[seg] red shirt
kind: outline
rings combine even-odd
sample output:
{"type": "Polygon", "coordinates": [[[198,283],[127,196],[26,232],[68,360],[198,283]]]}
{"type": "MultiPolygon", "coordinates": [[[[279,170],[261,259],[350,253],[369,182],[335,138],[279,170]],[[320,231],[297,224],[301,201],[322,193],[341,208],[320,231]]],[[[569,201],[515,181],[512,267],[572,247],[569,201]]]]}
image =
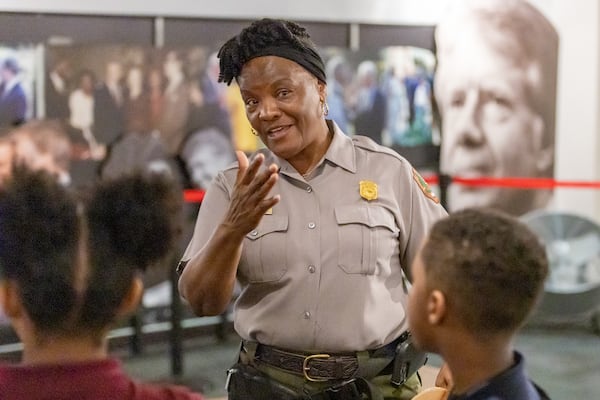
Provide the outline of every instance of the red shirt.
{"type": "Polygon", "coordinates": [[[193,393],[188,389],[182,386],[147,384],[135,381],[124,372],[120,362],[114,358],[105,360],[68,364],[55,364],[28,366],[4,364],[0,366],[0,399],[5,400],[101,400],[204,400],[201,395],[193,393]]]}

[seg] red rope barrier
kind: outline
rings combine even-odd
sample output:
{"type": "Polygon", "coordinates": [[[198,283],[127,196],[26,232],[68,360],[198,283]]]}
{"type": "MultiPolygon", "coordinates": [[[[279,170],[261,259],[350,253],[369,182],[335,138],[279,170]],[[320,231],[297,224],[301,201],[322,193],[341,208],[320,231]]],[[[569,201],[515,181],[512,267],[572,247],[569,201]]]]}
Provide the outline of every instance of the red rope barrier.
{"type": "MultiPolygon", "coordinates": [[[[549,178],[505,177],[500,178],[492,177],[465,178],[457,176],[451,178],[451,183],[475,187],[506,187],[526,189],[547,189],[563,187],[564,188],[591,188],[600,189],[600,181],[562,181],[549,178]]],[[[426,181],[431,184],[439,184],[439,178],[436,174],[425,178],[426,181]]]]}
{"type": "Polygon", "coordinates": [[[204,198],[205,192],[204,190],[192,189],[187,189],[183,191],[183,195],[184,201],[189,203],[193,203],[197,202],[198,203],[202,202],[203,198],[204,198]]]}
{"type": "MultiPolygon", "coordinates": [[[[475,187],[505,187],[527,189],[539,189],[568,188],[583,188],[600,189],[600,181],[564,181],[545,178],[504,177],[502,178],[489,177],[465,178],[456,176],[451,178],[451,183],[475,187]]],[[[183,193],[184,201],[190,203],[197,203],[202,202],[206,191],[195,189],[186,189],[183,193]]],[[[429,175],[422,178],[429,184],[435,185],[439,184],[439,175],[429,175]]]]}
{"type": "Polygon", "coordinates": [[[435,185],[439,184],[439,176],[437,175],[429,175],[427,176],[423,176],[423,178],[428,184],[435,185]]]}

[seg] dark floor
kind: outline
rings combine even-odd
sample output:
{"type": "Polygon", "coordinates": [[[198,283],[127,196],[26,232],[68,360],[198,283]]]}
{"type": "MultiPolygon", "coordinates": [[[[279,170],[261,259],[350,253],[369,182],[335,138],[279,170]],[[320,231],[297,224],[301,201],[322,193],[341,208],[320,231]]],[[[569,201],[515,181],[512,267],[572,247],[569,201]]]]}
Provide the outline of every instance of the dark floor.
{"type": "MultiPolygon", "coordinates": [[[[207,398],[225,396],[224,387],[227,369],[236,359],[239,341],[230,324],[226,322],[224,338],[218,328],[219,317],[193,319],[192,326],[187,325],[183,342],[183,370],[180,376],[174,377],[172,373],[172,361],[169,342],[164,334],[144,337],[141,355],[132,355],[128,337],[116,338],[111,339],[111,352],[122,359],[126,369],[132,376],[148,381],[177,383],[187,385],[196,391],[203,392],[207,398]]],[[[516,346],[526,357],[528,370],[532,378],[549,393],[553,400],[595,400],[600,398],[600,336],[593,332],[592,326],[587,319],[573,322],[560,324],[531,324],[525,327],[517,337],[516,346]]],[[[428,363],[433,366],[440,366],[441,360],[433,355],[428,363]]],[[[0,354],[0,361],[12,359],[5,354],[0,354]]]]}
{"type": "MultiPolygon", "coordinates": [[[[525,355],[529,372],[532,378],[549,393],[553,400],[595,400],[600,398],[600,336],[594,333],[586,320],[569,324],[535,325],[526,326],[518,336],[516,346],[525,355]]],[[[218,340],[215,335],[205,334],[200,337],[186,339],[184,343],[184,370],[181,378],[173,379],[170,375],[170,364],[167,347],[162,343],[145,348],[143,356],[127,357],[125,361],[126,368],[133,375],[144,380],[180,382],[204,392],[207,397],[225,396],[224,385],[227,368],[234,362],[239,345],[238,339],[234,333],[229,333],[224,341],[218,340]]],[[[438,367],[441,360],[437,357],[431,357],[429,364],[438,367]]]]}

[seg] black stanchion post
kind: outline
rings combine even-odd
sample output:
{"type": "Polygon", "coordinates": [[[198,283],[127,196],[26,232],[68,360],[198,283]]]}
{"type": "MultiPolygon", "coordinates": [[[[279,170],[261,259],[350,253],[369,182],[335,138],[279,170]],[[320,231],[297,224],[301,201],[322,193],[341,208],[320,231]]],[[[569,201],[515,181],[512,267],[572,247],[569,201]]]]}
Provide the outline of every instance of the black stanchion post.
{"type": "Polygon", "coordinates": [[[170,333],[171,369],[173,376],[181,376],[183,373],[183,368],[182,349],[183,335],[181,323],[182,315],[182,305],[178,290],[178,275],[175,268],[170,268],[171,293],[171,329],[170,333]]]}
{"type": "Polygon", "coordinates": [[[133,332],[130,338],[130,350],[133,355],[137,355],[141,354],[142,350],[142,335],[143,337],[142,328],[143,323],[142,310],[142,306],[140,306],[134,315],[130,317],[130,322],[133,332]]]}
{"type": "Polygon", "coordinates": [[[452,182],[452,180],[451,176],[445,174],[439,173],[438,175],[439,179],[440,197],[440,202],[443,207],[447,210],[448,210],[447,203],[447,191],[449,186],[452,182]]]}

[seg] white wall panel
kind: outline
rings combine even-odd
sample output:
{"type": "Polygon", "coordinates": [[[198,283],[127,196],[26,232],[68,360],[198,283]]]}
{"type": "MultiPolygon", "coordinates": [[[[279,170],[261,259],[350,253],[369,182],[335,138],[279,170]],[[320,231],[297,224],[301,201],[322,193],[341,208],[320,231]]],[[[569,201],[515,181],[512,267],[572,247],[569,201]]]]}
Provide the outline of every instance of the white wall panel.
{"type": "Polygon", "coordinates": [[[138,15],[231,18],[285,17],[302,20],[338,22],[355,22],[430,25],[436,22],[448,0],[305,0],[301,1],[257,0],[248,1],[232,0],[209,1],[205,0],[171,0],[167,1],[147,0],[112,0],[92,1],[70,0],[3,0],[0,5],[0,9],[5,11],[121,15],[138,15]]]}

